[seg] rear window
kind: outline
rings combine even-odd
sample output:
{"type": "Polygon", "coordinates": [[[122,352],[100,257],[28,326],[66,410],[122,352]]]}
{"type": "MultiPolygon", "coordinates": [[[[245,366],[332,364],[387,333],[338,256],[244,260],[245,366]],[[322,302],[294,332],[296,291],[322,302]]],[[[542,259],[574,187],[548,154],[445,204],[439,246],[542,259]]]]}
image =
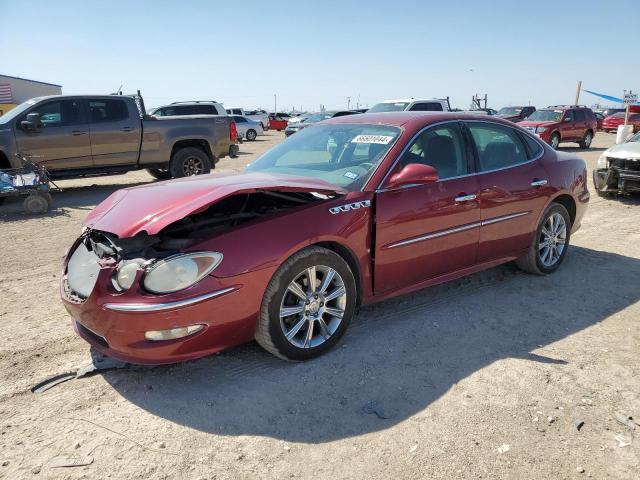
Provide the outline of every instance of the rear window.
{"type": "Polygon", "coordinates": [[[90,118],[92,123],[115,122],[127,119],[129,118],[127,104],[123,100],[109,99],[96,99],[94,100],[89,100],[89,108],[90,118]]]}
{"type": "Polygon", "coordinates": [[[528,151],[528,155],[529,159],[537,158],[539,156],[543,153],[543,148],[540,143],[535,140],[526,134],[521,134],[526,144],[528,151]]]}
{"type": "Polygon", "coordinates": [[[420,102],[415,104],[408,110],[413,111],[443,111],[442,105],[438,102],[420,102]]]}

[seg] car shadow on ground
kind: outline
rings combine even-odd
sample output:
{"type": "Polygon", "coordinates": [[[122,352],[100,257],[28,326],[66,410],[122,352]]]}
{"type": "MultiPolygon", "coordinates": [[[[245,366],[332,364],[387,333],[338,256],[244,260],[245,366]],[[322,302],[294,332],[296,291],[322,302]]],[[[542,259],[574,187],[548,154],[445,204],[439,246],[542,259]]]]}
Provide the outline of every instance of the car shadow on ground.
{"type": "MultiPolygon", "coordinates": [[[[286,363],[271,356],[252,343],[220,355],[178,365],[104,373],[104,377],[124,397],[139,407],[175,423],[203,431],[223,435],[260,435],[294,442],[321,443],[385,429],[405,420],[431,404],[462,380],[496,361],[513,358],[536,363],[541,380],[551,370],[573,362],[575,358],[549,358],[535,352],[538,348],[566,338],[637,302],[640,296],[636,281],[640,276],[640,260],[606,252],[573,247],[561,268],[553,275],[541,277],[524,274],[512,265],[505,265],[458,280],[362,309],[337,347],[322,357],[306,363],[286,363]]],[[[513,377],[500,382],[512,382],[515,389],[521,379],[513,377]]]]}
{"type": "Polygon", "coordinates": [[[84,209],[88,212],[114,192],[120,189],[133,187],[146,184],[151,182],[137,182],[133,183],[97,184],[83,186],[63,187],[61,191],[51,193],[53,201],[50,211],[43,214],[30,214],[25,212],[22,204],[25,197],[20,197],[8,198],[0,207],[0,217],[4,221],[19,221],[36,217],[46,217],[69,216],[67,209],[84,209]]]}
{"type": "Polygon", "coordinates": [[[560,145],[557,150],[560,151],[570,153],[583,153],[583,154],[591,152],[602,152],[606,150],[607,150],[607,148],[601,147],[591,147],[588,149],[583,149],[579,147],[571,147],[560,145]]]}

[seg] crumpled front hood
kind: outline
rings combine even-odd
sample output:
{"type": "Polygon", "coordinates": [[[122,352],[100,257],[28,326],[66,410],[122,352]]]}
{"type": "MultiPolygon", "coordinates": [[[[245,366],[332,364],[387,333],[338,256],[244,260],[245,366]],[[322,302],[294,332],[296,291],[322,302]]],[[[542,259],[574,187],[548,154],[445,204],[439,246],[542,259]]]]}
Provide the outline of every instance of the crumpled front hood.
{"type": "Polygon", "coordinates": [[[255,172],[251,173],[205,175],[156,183],[118,190],[98,205],[85,219],[84,225],[90,228],[115,234],[121,238],[131,237],[145,230],[150,235],[156,234],[168,225],[194,213],[204,210],[216,202],[235,194],[260,191],[303,192],[315,192],[325,194],[348,193],[338,187],[318,179],[255,172]]]}
{"type": "Polygon", "coordinates": [[[616,145],[612,147],[605,151],[603,155],[607,157],[619,158],[624,159],[636,159],[640,160],[640,142],[628,142],[622,144],[616,145]]]}

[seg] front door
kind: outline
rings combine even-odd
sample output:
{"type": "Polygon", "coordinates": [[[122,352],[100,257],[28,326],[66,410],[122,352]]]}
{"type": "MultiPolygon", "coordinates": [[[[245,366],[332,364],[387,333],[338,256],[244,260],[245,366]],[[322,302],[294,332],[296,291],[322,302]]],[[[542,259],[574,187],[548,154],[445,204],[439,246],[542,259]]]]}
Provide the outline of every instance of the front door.
{"type": "Polygon", "coordinates": [[[539,160],[544,151],[538,142],[508,126],[494,123],[473,121],[466,123],[477,150],[478,162],[479,199],[482,216],[478,254],[478,263],[518,255],[530,246],[540,213],[549,200],[548,174],[539,160]]]}
{"type": "Polygon", "coordinates": [[[91,146],[94,164],[97,167],[103,167],[129,165],[134,165],[138,162],[141,136],[141,123],[138,111],[133,102],[128,102],[124,99],[112,98],[89,98],[88,103],[88,109],[89,113],[91,146]]]}
{"type": "Polygon", "coordinates": [[[18,152],[29,157],[34,163],[41,163],[50,171],[66,169],[87,168],[92,166],[89,130],[80,99],[61,99],[41,103],[32,108],[17,120],[15,133],[18,152]],[[34,132],[21,130],[20,123],[30,113],[38,113],[43,127],[34,132]]]}
{"type": "Polygon", "coordinates": [[[471,156],[459,122],[450,122],[425,129],[404,152],[392,171],[393,174],[409,163],[421,163],[431,165],[438,171],[439,180],[434,183],[390,190],[383,189],[376,193],[375,208],[375,288],[376,294],[408,287],[437,276],[473,265],[476,261],[479,236],[480,215],[477,178],[471,174],[471,156]]]}

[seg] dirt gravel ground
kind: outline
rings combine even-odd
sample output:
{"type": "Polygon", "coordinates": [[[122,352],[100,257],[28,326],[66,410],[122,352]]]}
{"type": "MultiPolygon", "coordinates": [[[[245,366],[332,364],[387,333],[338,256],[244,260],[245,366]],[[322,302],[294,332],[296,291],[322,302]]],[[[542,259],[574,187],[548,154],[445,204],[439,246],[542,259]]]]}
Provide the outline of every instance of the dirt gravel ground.
{"type": "MultiPolygon", "coordinates": [[[[88,345],[75,336],[57,293],[61,256],[80,231],[82,220],[93,207],[117,188],[153,181],[144,171],[120,176],[59,182],[65,191],[54,196],[55,208],[49,215],[28,217],[16,202],[0,207],[0,478],[103,479],[286,479],[290,478],[373,479],[511,479],[640,479],[640,426],[622,425],[615,413],[640,420],[640,302],[640,198],[593,198],[562,269],[548,277],[528,276],[510,264],[361,310],[337,349],[321,358],[304,364],[284,363],[250,344],[216,356],[174,366],[117,370],[67,382],[38,395],[29,389],[45,378],[74,369],[88,360],[88,345]],[[89,465],[56,468],[66,461],[89,465]]],[[[222,160],[219,170],[237,170],[283,138],[281,133],[273,132],[253,143],[244,143],[240,158],[222,160]]],[[[592,169],[600,152],[614,143],[613,135],[598,134],[591,150],[581,153],[592,169]]]]}

